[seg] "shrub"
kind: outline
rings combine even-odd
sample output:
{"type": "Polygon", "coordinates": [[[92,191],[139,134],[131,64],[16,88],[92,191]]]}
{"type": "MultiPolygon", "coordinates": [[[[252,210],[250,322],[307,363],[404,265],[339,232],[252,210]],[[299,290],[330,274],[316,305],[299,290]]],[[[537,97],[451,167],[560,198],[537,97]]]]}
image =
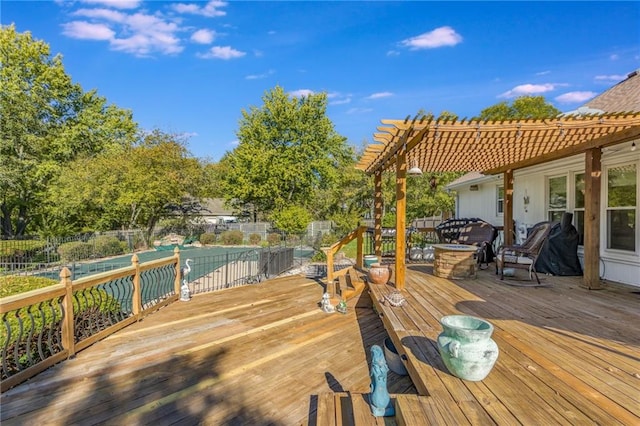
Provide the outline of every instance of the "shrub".
{"type": "Polygon", "coordinates": [[[76,241],[72,242],[64,243],[59,246],[57,251],[61,258],[63,262],[75,261],[90,258],[93,252],[93,246],[92,244],[80,241],[76,241]]]}
{"type": "Polygon", "coordinates": [[[267,235],[267,240],[270,246],[271,245],[276,245],[280,244],[281,238],[280,234],[276,233],[271,233],[267,235]]]}
{"type": "Polygon", "coordinates": [[[242,244],[243,240],[243,235],[242,231],[238,230],[231,230],[229,231],[224,231],[221,235],[221,240],[224,245],[238,245],[242,244]]]}
{"type": "Polygon", "coordinates": [[[18,261],[35,261],[43,257],[43,252],[47,245],[47,242],[42,240],[0,240],[0,258],[7,259],[17,260],[17,258],[22,259],[18,261]]]}
{"type": "Polygon", "coordinates": [[[340,241],[341,238],[337,235],[331,232],[332,233],[327,233],[322,235],[321,240],[321,245],[322,247],[326,247],[330,246],[339,241],[340,241]]]}
{"type": "Polygon", "coordinates": [[[21,293],[28,291],[46,287],[58,283],[59,281],[49,278],[30,276],[26,276],[8,275],[0,277],[0,297],[5,297],[21,293]]]}
{"type": "Polygon", "coordinates": [[[324,251],[320,250],[317,251],[316,250],[311,258],[312,263],[313,262],[325,262],[326,260],[326,255],[324,251]]]}
{"type": "Polygon", "coordinates": [[[199,240],[202,245],[210,245],[215,243],[216,241],[216,234],[214,233],[204,233],[200,235],[199,240]]]}
{"type": "Polygon", "coordinates": [[[128,250],[128,246],[126,242],[121,241],[116,237],[103,235],[105,236],[99,236],[94,239],[89,241],[89,243],[93,242],[95,249],[95,255],[101,257],[113,256],[126,253],[128,250]]]}
{"type": "Polygon", "coordinates": [[[259,244],[261,240],[261,236],[259,234],[253,233],[249,235],[249,243],[252,245],[257,245],[259,244]]]}

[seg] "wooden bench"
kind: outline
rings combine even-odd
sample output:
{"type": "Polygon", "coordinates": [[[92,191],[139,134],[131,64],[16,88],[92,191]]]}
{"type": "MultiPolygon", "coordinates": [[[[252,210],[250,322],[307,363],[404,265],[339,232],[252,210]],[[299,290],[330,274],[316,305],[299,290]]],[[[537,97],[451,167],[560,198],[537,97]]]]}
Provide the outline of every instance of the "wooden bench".
{"type": "Polygon", "coordinates": [[[372,415],[368,399],[368,394],[343,392],[334,393],[330,392],[318,395],[317,426],[377,425],[422,426],[432,424],[445,424],[449,418],[442,416],[430,397],[421,396],[410,394],[391,394],[391,400],[394,405],[396,413],[394,417],[376,417],[372,415]]]}

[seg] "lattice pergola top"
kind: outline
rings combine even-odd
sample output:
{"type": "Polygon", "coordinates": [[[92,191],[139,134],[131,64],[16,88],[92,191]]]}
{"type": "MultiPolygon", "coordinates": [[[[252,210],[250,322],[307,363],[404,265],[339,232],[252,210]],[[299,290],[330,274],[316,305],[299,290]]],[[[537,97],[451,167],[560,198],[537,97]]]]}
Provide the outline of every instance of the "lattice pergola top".
{"type": "Polygon", "coordinates": [[[501,121],[434,120],[425,118],[398,120],[382,120],[383,126],[378,127],[379,132],[374,134],[374,143],[367,146],[363,155],[356,167],[370,174],[388,170],[395,166],[399,154],[406,150],[406,165],[410,167],[419,166],[424,172],[467,171],[479,171],[485,174],[496,174],[582,153],[590,149],[610,146],[640,138],[640,112],[581,116],[568,116],[544,119],[501,121]]]}

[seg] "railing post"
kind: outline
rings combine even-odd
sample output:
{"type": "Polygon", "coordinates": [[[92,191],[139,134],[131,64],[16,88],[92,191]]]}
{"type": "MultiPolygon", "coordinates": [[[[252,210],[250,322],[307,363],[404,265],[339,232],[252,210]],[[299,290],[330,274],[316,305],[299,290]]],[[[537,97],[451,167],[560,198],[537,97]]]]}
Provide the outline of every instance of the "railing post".
{"type": "Polygon", "coordinates": [[[73,299],[73,283],[71,279],[71,271],[65,266],[60,273],[61,284],[65,286],[66,291],[62,301],[62,304],[64,311],[61,334],[62,332],[62,347],[67,350],[68,358],[69,358],[75,355],[75,341],[73,299]]]}
{"type": "Polygon", "coordinates": [[[141,284],[140,267],[140,263],[137,254],[132,255],[132,264],[135,268],[135,271],[133,279],[132,311],[135,317],[139,320],[140,313],[142,309],[141,284]]]}
{"type": "Polygon", "coordinates": [[[358,228],[357,235],[357,245],[356,264],[357,268],[363,269],[363,237],[364,231],[366,228],[361,226],[358,228]]]}
{"type": "Polygon", "coordinates": [[[225,254],[225,287],[227,287],[229,283],[229,254],[227,251],[225,254]]]}
{"type": "Polygon", "coordinates": [[[327,258],[327,285],[332,285],[333,283],[333,250],[330,248],[325,248],[327,249],[322,249],[327,258]]]}
{"type": "Polygon", "coordinates": [[[174,247],[175,267],[175,273],[174,290],[176,295],[180,295],[181,284],[180,279],[181,281],[180,255],[180,251],[178,247],[174,247]]]}

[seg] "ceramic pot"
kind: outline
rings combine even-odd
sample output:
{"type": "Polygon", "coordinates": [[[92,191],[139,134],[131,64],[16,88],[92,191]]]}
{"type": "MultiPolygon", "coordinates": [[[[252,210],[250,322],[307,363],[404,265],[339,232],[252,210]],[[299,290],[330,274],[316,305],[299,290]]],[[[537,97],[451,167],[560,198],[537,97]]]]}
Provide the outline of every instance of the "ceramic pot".
{"type": "Polygon", "coordinates": [[[388,366],[390,370],[399,375],[405,376],[408,375],[408,372],[395,346],[389,337],[384,339],[383,343],[385,358],[388,366]]]}
{"type": "Polygon", "coordinates": [[[377,263],[379,262],[378,257],[374,255],[365,255],[363,261],[364,259],[364,267],[369,268],[370,268],[372,264],[377,263]]]}
{"type": "Polygon", "coordinates": [[[386,284],[390,277],[390,271],[388,267],[383,265],[379,263],[373,263],[369,269],[368,273],[368,277],[369,281],[375,284],[386,284]]]}
{"type": "Polygon", "coordinates": [[[441,318],[440,322],[444,330],[438,337],[438,348],[443,361],[448,370],[455,376],[465,380],[474,381],[481,381],[487,376],[493,367],[499,355],[498,345],[491,338],[493,327],[490,323],[482,319],[465,315],[452,315],[441,318]]]}

